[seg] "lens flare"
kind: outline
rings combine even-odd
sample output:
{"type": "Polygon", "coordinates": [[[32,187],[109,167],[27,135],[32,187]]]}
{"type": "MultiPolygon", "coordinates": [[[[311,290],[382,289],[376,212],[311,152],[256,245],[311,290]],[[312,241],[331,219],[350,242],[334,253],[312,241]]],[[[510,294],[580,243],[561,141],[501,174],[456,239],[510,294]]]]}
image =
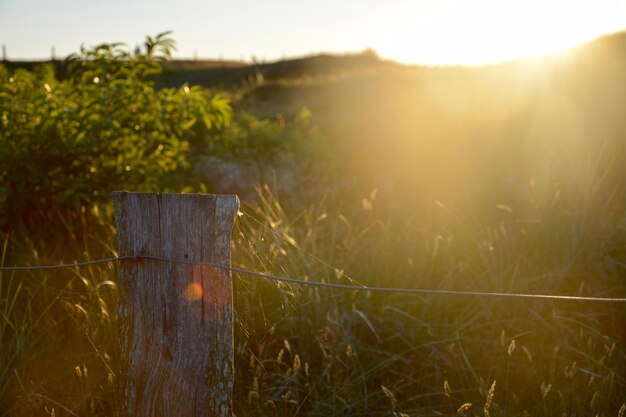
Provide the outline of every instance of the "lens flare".
{"type": "Polygon", "coordinates": [[[194,302],[200,300],[203,296],[204,292],[202,286],[198,283],[191,283],[185,288],[184,295],[185,300],[189,302],[194,302]]]}

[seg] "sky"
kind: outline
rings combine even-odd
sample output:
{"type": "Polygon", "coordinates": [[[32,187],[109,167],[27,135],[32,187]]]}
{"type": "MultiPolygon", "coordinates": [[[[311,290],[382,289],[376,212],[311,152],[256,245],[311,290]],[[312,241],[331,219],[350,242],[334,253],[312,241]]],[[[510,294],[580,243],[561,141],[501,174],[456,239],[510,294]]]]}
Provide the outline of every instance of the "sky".
{"type": "Polygon", "coordinates": [[[5,45],[7,59],[49,59],[53,48],[57,59],[79,50],[81,44],[92,46],[107,42],[126,42],[132,49],[149,35],[171,30],[178,47],[175,58],[227,59],[272,61],[324,52],[333,53],[358,52],[372,48],[382,57],[409,64],[442,65],[478,65],[560,52],[601,35],[626,29],[626,0],[330,0],[266,0],[262,1],[222,0],[0,0],[0,44],[5,45]]]}

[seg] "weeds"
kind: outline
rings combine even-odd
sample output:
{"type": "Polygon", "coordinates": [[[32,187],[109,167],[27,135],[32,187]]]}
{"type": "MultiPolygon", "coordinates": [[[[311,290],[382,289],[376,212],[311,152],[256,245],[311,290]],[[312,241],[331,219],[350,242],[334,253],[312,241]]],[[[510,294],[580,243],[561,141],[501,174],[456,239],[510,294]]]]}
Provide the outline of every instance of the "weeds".
{"type": "MultiPolygon", "coordinates": [[[[623,336],[614,327],[625,315],[609,306],[574,306],[555,303],[525,303],[430,297],[345,293],[239,278],[236,282],[236,415],[365,415],[371,412],[413,416],[435,412],[451,415],[470,411],[471,404],[482,404],[485,416],[528,414],[543,415],[583,413],[610,415],[622,405],[625,385],[623,336]],[[490,381],[503,381],[498,391],[490,381]]],[[[312,280],[370,285],[381,284],[447,289],[469,288],[480,283],[485,291],[573,291],[557,278],[565,274],[549,263],[541,270],[518,257],[511,270],[507,260],[494,264],[492,245],[512,248],[499,251],[499,257],[517,256],[509,251],[523,248],[524,241],[513,225],[485,229],[485,238],[469,248],[461,239],[451,239],[452,230],[429,230],[406,219],[400,226],[373,216],[367,209],[345,213],[323,201],[290,218],[275,197],[266,188],[256,206],[247,206],[235,229],[234,256],[237,266],[312,280]],[[517,282],[515,277],[526,277],[530,271],[539,274],[535,281],[517,282]],[[480,270],[482,280],[461,281],[480,270]]],[[[110,415],[115,371],[115,267],[95,266],[61,272],[3,273],[0,298],[2,310],[2,396],[8,415],[110,415]]],[[[10,254],[9,241],[18,247],[11,263],[41,263],[67,253],[67,247],[44,246],[23,236],[4,240],[3,261],[10,254]]],[[[111,234],[105,222],[95,238],[83,239],[70,258],[83,259],[114,255],[111,234]]],[[[545,231],[522,224],[534,245],[545,231]]],[[[622,284],[613,276],[613,286],[603,286],[616,294],[622,284]]],[[[572,289],[597,294],[593,287],[572,289]]]]}
{"type": "MultiPolygon", "coordinates": [[[[237,404],[237,415],[359,415],[392,413],[410,415],[463,413],[482,401],[485,416],[593,413],[610,416],[621,406],[624,377],[623,364],[608,358],[608,352],[623,344],[623,334],[613,323],[624,318],[623,312],[613,306],[591,306],[554,303],[346,293],[256,282],[242,276],[237,282],[238,325],[236,358],[241,367],[253,355],[255,370],[237,373],[246,387],[266,387],[247,396],[250,401],[237,404]],[[289,365],[276,369],[288,353],[279,341],[287,340],[309,366],[308,379],[292,378],[289,365]]],[[[522,221],[485,226],[485,222],[462,222],[460,228],[433,229],[412,219],[400,219],[400,224],[372,215],[371,210],[332,208],[321,202],[293,217],[287,216],[277,200],[266,189],[258,205],[246,208],[235,233],[235,258],[240,266],[307,279],[379,285],[447,289],[481,289],[487,291],[586,294],[624,293],[619,275],[604,275],[604,286],[579,287],[570,282],[574,252],[539,264],[534,256],[536,246],[554,238],[551,233],[559,233],[560,239],[568,239],[567,230],[555,231],[557,225],[533,224],[522,221]],[[465,233],[483,239],[464,239],[465,233]]],[[[590,265],[603,271],[603,264],[594,259],[590,265]]],[[[623,347],[617,355],[624,359],[623,347]]]]}
{"type": "MultiPolygon", "coordinates": [[[[476,413],[482,403],[484,416],[577,414],[616,415],[623,403],[626,384],[623,324],[625,317],[621,308],[607,305],[575,305],[558,302],[528,302],[344,292],[257,280],[242,276],[235,279],[235,409],[237,416],[409,415],[476,413]]],[[[596,252],[597,259],[588,259],[586,273],[602,281],[571,282],[573,254],[585,249],[578,249],[561,259],[537,264],[536,248],[551,240],[557,226],[522,222],[487,225],[477,220],[439,228],[408,218],[390,220],[382,210],[372,209],[376,197],[367,205],[341,206],[324,199],[292,217],[268,188],[260,191],[258,204],[245,206],[234,231],[234,265],[245,268],[313,280],[341,283],[447,289],[479,289],[489,291],[526,291],[596,295],[615,295],[625,293],[620,271],[604,267],[605,252],[596,252]]],[[[1,393],[6,415],[65,415],[98,416],[111,415],[116,364],[116,291],[114,266],[93,266],[54,272],[2,273],[0,291],[2,354],[1,393]]],[[[94,223],[91,235],[74,240],[75,245],[31,241],[26,233],[4,239],[2,264],[46,263],[55,259],[82,260],[115,255],[111,227],[104,221],[94,223]]],[[[561,232],[560,237],[566,243],[569,234],[561,232]]]]}

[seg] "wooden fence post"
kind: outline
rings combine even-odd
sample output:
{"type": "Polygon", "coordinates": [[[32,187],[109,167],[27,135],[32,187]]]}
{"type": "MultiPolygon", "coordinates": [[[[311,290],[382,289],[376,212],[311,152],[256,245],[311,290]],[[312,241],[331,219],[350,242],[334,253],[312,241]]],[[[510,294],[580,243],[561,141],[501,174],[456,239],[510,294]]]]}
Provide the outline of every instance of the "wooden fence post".
{"type": "Polygon", "coordinates": [[[119,277],[120,370],[117,376],[118,397],[116,407],[117,417],[231,417],[233,378],[232,284],[230,271],[200,264],[204,262],[230,267],[230,243],[232,227],[240,203],[235,195],[167,194],[115,192],[113,198],[115,205],[119,256],[142,255],[181,260],[187,264],[148,259],[140,259],[121,262],[119,277]]]}

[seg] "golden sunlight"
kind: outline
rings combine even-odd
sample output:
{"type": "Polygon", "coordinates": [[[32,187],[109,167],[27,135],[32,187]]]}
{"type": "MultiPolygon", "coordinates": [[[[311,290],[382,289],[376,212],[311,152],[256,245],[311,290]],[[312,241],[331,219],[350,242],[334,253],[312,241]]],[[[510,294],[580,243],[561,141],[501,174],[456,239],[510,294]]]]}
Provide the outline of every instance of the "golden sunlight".
{"type": "Polygon", "coordinates": [[[626,27],[626,3],[618,0],[579,1],[575,0],[528,0],[524,1],[502,0],[452,0],[445,2],[439,2],[426,12],[428,19],[420,18],[420,22],[399,27],[396,31],[380,41],[375,47],[383,56],[406,62],[433,65],[478,65],[501,62],[509,60],[555,54],[604,34],[620,30],[626,27]]]}

